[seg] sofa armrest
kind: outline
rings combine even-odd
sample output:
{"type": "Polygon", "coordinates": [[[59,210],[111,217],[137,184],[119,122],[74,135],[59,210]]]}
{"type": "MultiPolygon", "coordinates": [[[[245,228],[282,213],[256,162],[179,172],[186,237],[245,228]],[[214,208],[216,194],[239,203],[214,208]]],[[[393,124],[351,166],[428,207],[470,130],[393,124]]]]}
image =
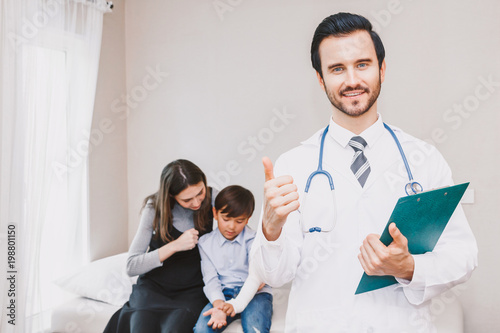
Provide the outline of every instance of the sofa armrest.
{"type": "Polygon", "coordinates": [[[83,297],[75,297],[52,310],[51,319],[51,332],[69,332],[92,333],[103,332],[104,329],[112,315],[121,307],[83,297]]]}

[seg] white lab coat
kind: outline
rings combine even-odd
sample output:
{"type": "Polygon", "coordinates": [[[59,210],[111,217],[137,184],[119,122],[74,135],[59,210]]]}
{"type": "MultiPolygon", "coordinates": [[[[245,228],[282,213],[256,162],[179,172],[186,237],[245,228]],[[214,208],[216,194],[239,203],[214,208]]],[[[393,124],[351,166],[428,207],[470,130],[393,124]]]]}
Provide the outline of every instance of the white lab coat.
{"type": "MultiPolygon", "coordinates": [[[[364,187],[360,186],[350,169],[354,152],[347,142],[354,134],[342,128],[330,120],[330,129],[325,141],[323,166],[332,176],[335,184],[337,205],[337,221],[333,231],[326,233],[303,233],[298,211],[290,214],[278,240],[270,242],[265,239],[260,226],[252,250],[252,263],[264,281],[275,288],[293,279],[289,300],[286,322],[286,332],[384,332],[435,332],[431,319],[435,317],[430,308],[431,298],[468,279],[477,264],[477,245],[461,206],[455,212],[432,253],[414,256],[415,268],[412,281],[399,280],[398,284],[364,294],[354,295],[363,271],[357,257],[360,245],[368,234],[382,232],[399,197],[406,195],[404,189],[408,179],[401,156],[389,132],[384,128],[380,115],[378,121],[360,135],[369,143],[364,152],[370,164],[371,172],[364,187]]],[[[316,177],[307,200],[307,208],[302,206],[306,181],[309,175],[318,168],[319,145],[323,128],[297,147],[280,156],[275,165],[275,176],[291,174],[298,189],[306,228],[314,226],[329,227],[325,217],[330,215],[329,209],[333,206],[331,197],[323,189],[327,184],[326,178],[316,177]]],[[[432,146],[392,127],[399,139],[409,161],[414,178],[421,183],[425,190],[452,184],[451,171],[440,153],[432,146]]]]}

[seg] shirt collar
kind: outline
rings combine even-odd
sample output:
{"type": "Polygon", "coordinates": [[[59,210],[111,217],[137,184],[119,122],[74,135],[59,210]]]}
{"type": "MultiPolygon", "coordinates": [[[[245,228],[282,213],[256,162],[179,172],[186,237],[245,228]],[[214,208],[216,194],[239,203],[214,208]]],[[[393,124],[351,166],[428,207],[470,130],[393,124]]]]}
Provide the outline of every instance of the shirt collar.
{"type": "Polygon", "coordinates": [[[241,245],[244,243],[244,234],[247,227],[246,225],[245,227],[239,235],[233,240],[232,241],[227,239],[223,236],[218,228],[215,230],[216,234],[217,242],[219,246],[221,246],[226,242],[233,243],[231,242],[236,242],[241,245]]]}
{"type": "MultiPolygon", "coordinates": [[[[357,135],[348,130],[336,123],[330,117],[330,122],[328,134],[343,147],[346,148],[351,138],[357,135]]],[[[359,135],[367,142],[367,146],[372,147],[375,145],[376,141],[380,138],[384,131],[384,127],[381,115],[377,114],[378,116],[377,121],[359,135]]]]}

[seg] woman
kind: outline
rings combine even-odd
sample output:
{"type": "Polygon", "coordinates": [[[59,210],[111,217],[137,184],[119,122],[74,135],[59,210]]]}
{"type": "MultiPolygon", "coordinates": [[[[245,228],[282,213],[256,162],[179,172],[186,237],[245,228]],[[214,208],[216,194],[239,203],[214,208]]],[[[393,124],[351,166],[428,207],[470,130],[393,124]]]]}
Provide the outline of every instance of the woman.
{"type": "Polygon", "coordinates": [[[130,248],[127,266],[129,276],[140,275],[128,302],[113,315],[105,329],[104,333],[119,332],[191,332],[201,311],[208,301],[204,295],[199,253],[197,243],[200,236],[212,230],[212,196],[211,190],[206,184],[206,178],[202,171],[189,160],[177,160],[168,164],[162,171],[159,191],[145,199],[139,227],[130,248]]]}

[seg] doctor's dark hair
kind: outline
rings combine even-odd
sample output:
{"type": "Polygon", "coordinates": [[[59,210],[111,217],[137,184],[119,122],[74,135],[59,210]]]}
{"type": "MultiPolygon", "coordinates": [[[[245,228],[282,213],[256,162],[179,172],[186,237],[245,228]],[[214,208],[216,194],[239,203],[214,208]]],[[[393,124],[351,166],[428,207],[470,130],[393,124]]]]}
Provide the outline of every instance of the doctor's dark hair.
{"type": "Polygon", "coordinates": [[[190,186],[199,184],[200,182],[204,183],[206,194],[199,210],[194,211],[193,218],[195,228],[201,234],[209,228],[212,224],[211,190],[207,185],[206,177],[199,167],[187,160],[178,159],[165,166],[161,174],[159,188],[157,192],[144,199],[143,207],[152,207],[155,211],[155,216],[153,222],[153,229],[155,233],[155,238],[161,237],[163,242],[169,242],[173,240],[172,234],[173,222],[172,210],[176,202],[175,196],[190,186]]]}
{"type": "Polygon", "coordinates": [[[255,202],[253,194],[245,188],[237,185],[232,185],[224,188],[216,197],[214,205],[215,209],[219,212],[226,215],[227,217],[234,218],[242,216],[249,217],[252,215],[255,207],[255,202]]]}
{"type": "Polygon", "coordinates": [[[311,59],[313,68],[322,76],[321,61],[319,54],[319,46],[322,41],[329,36],[340,37],[346,36],[356,31],[367,31],[370,35],[374,45],[378,61],[379,68],[381,68],[385,55],[385,50],[382,42],[378,34],[372,30],[372,24],[365,17],[355,14],[340,12],[324,19],[317,27],[314,34],[311,47],[311,59]]]}

